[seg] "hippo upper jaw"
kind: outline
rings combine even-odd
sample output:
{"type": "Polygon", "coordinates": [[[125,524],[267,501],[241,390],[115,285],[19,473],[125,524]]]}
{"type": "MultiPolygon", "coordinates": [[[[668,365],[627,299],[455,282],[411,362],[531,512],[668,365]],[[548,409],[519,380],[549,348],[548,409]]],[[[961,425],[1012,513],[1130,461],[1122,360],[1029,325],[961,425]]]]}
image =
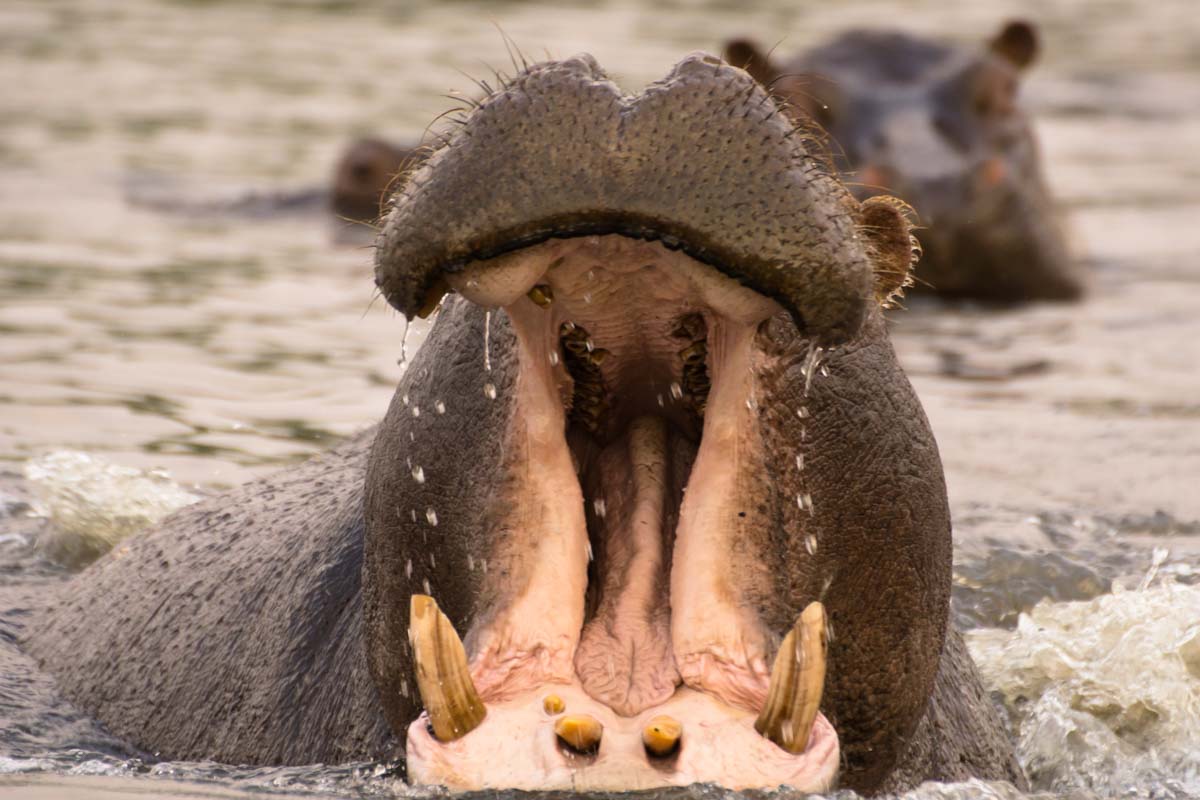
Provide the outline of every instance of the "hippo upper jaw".
{"type": "MultiPolygon", "coordinates": [[[[635,98],[623,97],[588,57],[532,67],[482,104],[398,192],[377,247],[377,282],[388,301],[410,316],[431,312],[448,290],[485,309],[476,397],[488,398],[461,436],[483,443],[492,491],[467,488],[437,502],[470,506],[458,531],[440,527],[437,560],[413,546],[414,533],[428,540],[416,509],[425,475],[416,427],[409,429],[402,476],[394,473],[400,451],[377,441],[378,486],[369,478],[365,597],[370,665],[394,730],[406,731],[409,777],[458,789],[490,787],[624,789],[709,782],[735,788],[788,786],[818,792],[831,786],[839,766],[839,737],[819,710],[825,672],[824,575],[804,474],[805,400],[823,346],[854,341],[878,304],[906,281],[914,246],[898,203],[858,204],[808,156],[797,133],[747,74],[699,54],[635,98]],[[409,637],[423,715],[412,722],[409,675],[398,673],[397,642],[409,637]],[[454,595],[438,590],[447,581],[471,587],[454,595]],[[399,612],[415,594],[411,617],[399,612]]],[[[383,428],[400,442],[420,410],[394,406],[383,428]]],[[[465,303],[453,300],[434,330],[466,321],[465,303]]]]}

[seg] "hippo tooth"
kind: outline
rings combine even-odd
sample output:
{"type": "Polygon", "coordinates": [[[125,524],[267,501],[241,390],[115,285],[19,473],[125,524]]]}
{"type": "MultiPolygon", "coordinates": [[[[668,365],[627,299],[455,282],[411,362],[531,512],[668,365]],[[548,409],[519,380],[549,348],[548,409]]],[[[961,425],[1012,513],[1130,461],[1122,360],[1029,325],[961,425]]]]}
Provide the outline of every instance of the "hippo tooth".
{"type": "Polygon", "coordinates": [[[556,721],[554,729],[558,739],[573,750],[582,753],[593,753],[598,749],[603,732],[603,725],[596,719],[590,715],[584,714],[575,714],[561,717],[556,721]]]}
{"type": "Polygon", "coordinates": [[[682,724],[671,716],[660,715],[651,719],[643,729],[642,738],[645,748],[650,754],[661,757],[667,756],[674,752],[678,745],[682,734],[682,724]]]}
{"type": "Polygon", "coordinates": [[[756,730],[786,751],[797,754],[806,751],[812,727],[820,705],[825,677],[827,640],[824,608],[821,602],[812,602],[804,609],[796,623],[783,640],[772,669],[767,700],[755,724],[756,730]]]}
{"type": "Polygon", "coordinates": [[[450,621],[441,611],[433,597],[417,594],[411,598],[409,635],[412,644],[418,689],[435,736],[442,742],[455,741],[478,727],[486,715],[486,709],[472,681],[464,648],[450,621]]]}
{"type": "Polygon", "coordinates": [[[528,291],[527,295],[534,303],[540,307],[545,308],[549,307],[553,301],[553,292],[550,284],[538,284],[528,291]]]}
{"type": "Polygon", "coordinates": [[[417,316],[422,319],[426,319],[436,310],[442,299],[449,290],[450,286],[442,279],[438,279],[426,294],[424,301],[421,307],[417,312],[417,316]]]}

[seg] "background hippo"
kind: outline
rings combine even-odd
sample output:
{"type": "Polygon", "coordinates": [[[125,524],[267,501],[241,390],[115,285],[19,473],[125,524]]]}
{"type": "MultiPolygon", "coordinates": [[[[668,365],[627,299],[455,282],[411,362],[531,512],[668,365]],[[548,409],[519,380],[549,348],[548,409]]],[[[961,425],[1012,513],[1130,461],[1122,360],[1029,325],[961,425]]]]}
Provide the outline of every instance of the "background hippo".
{"type": "Polygon", "coordinates": [[[747,39],[726,44],[726,59],[744,67],[785,102],[815,120],[829,135],[832,160],[860,199],[886,190],[914,205],[921,219],[918,234],[924,251],[915,286],[948,296],[1007,302],[1038,299],[1063,300],[1078,298],[1083,288],[1078,269],[1068,255],[1056,211],[1044,181],[1032,126],[1017,97],[1021,74],[1036,60],[1039,47],[1036,29],[1027,22],[1009,22],[984,48],[969,48],[893,31],[853,30],[780,65],[747,39]]]}
{"type": "Polygon", "coordinates": [[[419,162],[423,152],[420,146],[401,146],[373,136],[353,140],[340,151],[326,186],[243,193],[224,199],[203,199],[180,196],[178,187],[163,183],[161,179],[142,179],[132,182],[126,192],[132,205],[167,213],[209,216],[225,216],[263,219],[283,216],[331,213],[338,221],[337,232],[339,241],[356,241],[354,233],[365,228],[366,235],[371,235],[384,210],[382,204],[398,179],[419,162]]]}
{"type": "Polygon", "coordinates": [[[636,97],[623,97],[589,57],[532,66],[474,110],[399,192],[377,248],[377,281],[386,299],[409,317],[431,311],[449,288],[456,290],[400,384],[382,425],[299,467],[180,511],[153,533],[128,542],[65,587],[27,641],[70,697],[120,735],[163,756],[245,763],[306,763],[392,755],[406,744],[410,779],[456,787],[631,788],[709,781],[737,788],[782,784],[822,790],[832,782],[865,791],[909,787],[925,779],[979,777],[1024,781],[960,638],[948,625],[951,535],[941,464],[924,416],[888,342],[880,310],[904,284],[914,245],[899,205],[879,198],[860,204],[823,170],[750,77],[710,56],[694,55],[636,97]],[[670,120],[700,114],[707,124],[676,126],[670,120]],[[671,748],[651,747],[673,725],[671,748]]]}

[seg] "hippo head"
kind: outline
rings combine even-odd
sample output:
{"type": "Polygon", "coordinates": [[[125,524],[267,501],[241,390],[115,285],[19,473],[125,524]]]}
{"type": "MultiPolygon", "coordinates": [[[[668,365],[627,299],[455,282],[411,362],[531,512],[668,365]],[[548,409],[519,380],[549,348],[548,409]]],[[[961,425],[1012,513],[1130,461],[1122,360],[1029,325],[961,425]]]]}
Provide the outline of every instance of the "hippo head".
{"type": "Polygon", "coordinates": [[[915,249],[902,203],[878,197],[860,204],[809,155],[804,136],[745,71],[697,53],[637,95],[624,95],[588,56],[530,66],[465,114],[396,194],[377,244],[376,281],[385,299],[409,318],[437,312],[437,321],[405,376],[374,444],[367,473],[364,614],[368,663],[390,725],[406,743],[409,778],[453,788],[627,789],[709,782],[731,787],[828,788],[842,766],[844,785],[872,786],[895,764],[928,702],[947,625],[950,542],[942,473],[928,429],[886,341],[879,307],[905,284],[915,249]]]}
{"type": "Polygon", "coordinates": [[[343,219],[356,222],[373,222],[380,217],[383,203],[396,180],[417,161],[417,150],[400,147],[376,138],[362,138],[354,141],[343,151],[334,169],[330,202],[333,213],[343,219]]]}
{"type": "Polygon", "coordinates": [[[1037,58],[1039,47],[1036,29],[1029,23],[1013,20],[983,48],[964,48],[896,32],[857,30],[845,34],[780,67],[749,41],[739,39],[726,44],[726,59],[745,67],[782,99],[816,121],[830,136],[834,160],[860,199],[887,190],[914,206],[923,226],[917,234],[925,251],[917,282],[944,295],[1008,302],[1032,299],[1074,299],[1083,288],[1068,255],[1041,172],[1036,143],[1029,120],[1017,100],[1021,75],[1037,58]]]}

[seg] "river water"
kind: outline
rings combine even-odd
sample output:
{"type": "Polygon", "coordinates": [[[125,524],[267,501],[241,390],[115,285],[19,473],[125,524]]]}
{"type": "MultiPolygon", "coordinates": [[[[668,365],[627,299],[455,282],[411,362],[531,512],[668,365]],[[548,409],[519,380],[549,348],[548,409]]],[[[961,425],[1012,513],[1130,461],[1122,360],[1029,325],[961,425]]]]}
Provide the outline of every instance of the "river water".
{"type": "MultiPolygon", "coordinates": [[[[955,615],[1006,714],[1039,797],[1200,797],[1200,491],[1200,314],[1200,22],[1192,0],[1013,0],[973,5],[916,0],[825,4],[732,0],[580,3],[551,9],[532,3],[204,2],[7,0],[0,8],[0,429],[0,581],[6,597],[0,632],[0,795],[16,797],[230,797],[267,792],[361,796],[409,794],[389,764],[263,769],[143,761],[67,706],[12,645],[29,603],[70,574],[65,567],[177,505],[304,458],[381,417],[398,377],[404,321],[373,297],[368,237],[316,213],[269,214],[270,195],[320,187],[347,139],[368,132],[411,142],[477,78],[510,64],[501,30],[532,57],[590,51],[628,89],[656,79],[684,52],[717,48],[725,35],[752,34],[787,54],[851,25],[883,23],[966,41],[983,41],[1007,16],[1027,16],[1042,25],[1046,53],[1024,88],[1038,121],[1052,186],[1068,213],[1074,249],[1093,277],[1085,303],[998,311],[917,301],[892,316],[894,340],[938,434],[956,520],[955,615]]],[[[1019,797],[1010,787],[973,784],[921,787],[914,798],[1019,797]]],[[[725,798],[729,793],[698,787],[672,796],[725,798]]]]}

